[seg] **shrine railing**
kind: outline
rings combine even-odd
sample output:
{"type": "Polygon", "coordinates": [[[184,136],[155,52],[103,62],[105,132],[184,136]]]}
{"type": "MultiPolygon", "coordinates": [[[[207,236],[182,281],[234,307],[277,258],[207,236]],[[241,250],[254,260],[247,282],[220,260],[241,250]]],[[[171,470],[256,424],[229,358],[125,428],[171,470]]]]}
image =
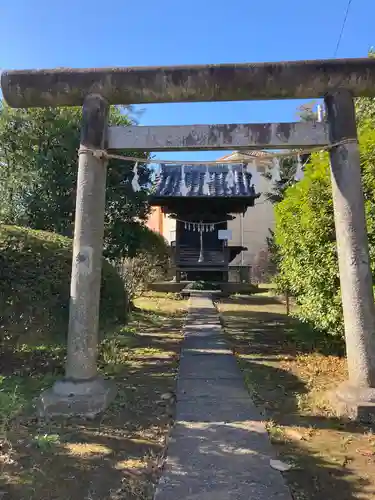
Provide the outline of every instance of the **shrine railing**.
{"type": "Polygon", "coordinates": [[[208,248],[203,250],[203,260],[199,261],[200,256],[200,252],[199,248],[184,247],[180,247],[179,250],[175,256],[175,264],[180,265],[192,265],[196,266],[199,265],[203,266],[208,265],[226,265],[226,255],[222,249],[212,249],[208,248]]]}

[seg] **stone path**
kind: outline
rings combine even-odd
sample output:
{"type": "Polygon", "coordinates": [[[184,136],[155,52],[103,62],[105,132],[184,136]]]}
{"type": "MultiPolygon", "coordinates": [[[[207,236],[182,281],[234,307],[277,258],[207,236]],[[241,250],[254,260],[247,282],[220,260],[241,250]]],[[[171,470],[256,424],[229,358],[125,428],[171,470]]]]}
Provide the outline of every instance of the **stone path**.
{"type": "Polygon", "coordinates": [[[202,296],[192,296],[185,328],[185,338],[182,349],[177,389],[177,410],[176,421],[169,440],[167,462],[155,495],[156,500],[291,500],[291,496],[280,473],[270,467],[270,460],[274,457],[267,433],[258,412],[248,394],[235,358],[224,340],[218,314],[210,298],[202,296]]]}

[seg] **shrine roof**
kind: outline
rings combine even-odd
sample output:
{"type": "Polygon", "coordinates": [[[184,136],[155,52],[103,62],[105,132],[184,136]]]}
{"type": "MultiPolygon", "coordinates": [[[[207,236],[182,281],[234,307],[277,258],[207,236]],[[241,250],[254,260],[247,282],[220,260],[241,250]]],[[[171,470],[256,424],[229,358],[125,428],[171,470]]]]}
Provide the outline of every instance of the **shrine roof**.
{"type": "Polygon", "coordinates": [[[244,198],[253,199],[259,196],[256,192],[254,186],[251,181],[252,177],[251,173],[247,171],[246,166],[240,163],[231,165],[225,164],[208,165],[204,164],[192,165],[191,164],[181,165],[162,164],[160,173],[157,177],[155,189],[150,197],[159,199],[164,198],[180,198],[184,197],[195,198],[199,197],[204,198],[244,198]]]}

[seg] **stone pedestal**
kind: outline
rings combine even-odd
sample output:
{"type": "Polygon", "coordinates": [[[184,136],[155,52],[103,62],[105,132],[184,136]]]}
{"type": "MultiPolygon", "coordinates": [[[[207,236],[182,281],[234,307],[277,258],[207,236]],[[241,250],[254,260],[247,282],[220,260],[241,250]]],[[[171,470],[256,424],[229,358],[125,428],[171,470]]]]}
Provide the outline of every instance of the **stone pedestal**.
{"type": "Polygon", "coordinates": [[[345,416],[351,419],[360,421],[366,423],[375,424],[375,388],[360,387],[351,385],[350,382],[345,382],[335,391],[331,395],[331,400],[339,416],[345,416]]]}
{"type": "Polygon", "coordinates": [[[99,376],[89,381],[88,380],[80,382],[65,380],[57,381],[53,387],[43,392],[40,397],[37,404],[37,410],[40,417],[63,416],[67,417],[78,416],[93,418],[98,414],[105,410],[115,397],[116,393],[116,385],[111,381],[105,380],[99,376]]]}

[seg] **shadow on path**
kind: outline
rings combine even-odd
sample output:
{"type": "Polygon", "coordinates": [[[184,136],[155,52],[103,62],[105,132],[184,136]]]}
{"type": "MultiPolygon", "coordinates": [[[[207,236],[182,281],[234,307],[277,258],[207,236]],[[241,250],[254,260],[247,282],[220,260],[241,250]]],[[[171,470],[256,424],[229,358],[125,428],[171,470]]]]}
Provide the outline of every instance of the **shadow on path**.
{"type": "MultiPolygon", "coordinates": [[[[99,359],[100,368],[106,376],[115,380],[118,388],[118,394],[113,404],[105,413],[92,420],[79,418],[63,419],[56,418],[51,421],[39,421],[31,416],[23,414],[12,421],[7,432],[6,440],[0,440],[0,456],[3,462],[0,466],[0,496],[2,500],[114,500],[120,498],[135,500],[151,498],[164,451],[164,440],[169,429],[174,411],[173,401],[161,401],[161,395],[171,393],[175,390],[175,379],[178,366],[179,344],[183,312],[173,315],[161,312],[149,313],[144,311],[131,324],[110,333],[105,353],[102,346],[99,359]]],[[[15,380],[18,392],[30,389],[27,381],[42,379],[47,374],[60,377],[64,371],[64,346],[53,351],[29,347],[26,352],[15,349],[7,365],[17,369],[19,375],[16,381],[13,377],[5,377],[5,382],[15,380]]],[[[40,387],[34,394],[39,394],[40,387]]]]}
{"type": "Polygon", "coordinates": [[[340,381],[340,377],[344,372],[344,361],[337,353],[342,353],[342,346],[336,344],[332,349],[324,337],[313,335],[312,330],[284,314],[283,307],[277,300],[269,297],[257,296],[219,302],[219,306],[229,342],[237,356],[249,390],[264,419],[269,422],[268,429],[273,443],[282,458],[295,463],[296,467],[285,474],[295,499],[319,500],[323,499],[342,500],[361,498],[368,500],[375,498],[375,443],[371,436],[375,429],[336,417],[326,411],[312,410],[310,397],[316,397],[315,390],[323,391],[340,381]]]}

